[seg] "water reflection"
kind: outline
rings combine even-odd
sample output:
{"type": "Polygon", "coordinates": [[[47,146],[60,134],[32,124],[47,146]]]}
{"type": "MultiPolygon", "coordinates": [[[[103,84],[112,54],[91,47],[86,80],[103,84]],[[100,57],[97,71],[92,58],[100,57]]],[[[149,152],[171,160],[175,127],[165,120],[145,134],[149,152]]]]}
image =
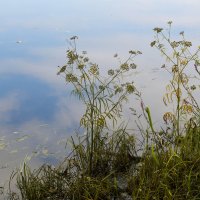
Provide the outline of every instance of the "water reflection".
{"type": "Polygon", "coordinates": [[[1,127],[0,138],[0,157],[1,155],[0,164],[0,173],[1,179],[0,185],[3,185],[5,181],[9,179],[9,173],[17,168],[20,168],[20,164],[22,164],[26,156],[30,157],[31,159],[29,163],[33,168],[35,168],[43,164],[43,163],[47,163],[55,166],[64,159],[64,158],[69,152],[68,145],[66,149],[67,140],[69,136],[74,134],[73,130],[68,127],[61,129],[59,126],[46,124],[39,124],[39,121],[32,121],[27,123],[21,124],[21,127],[17,129],[6,126],[5,128],[1,127]]]}
{"type": "Polygon", "coordinates": [[[56,102],[58,101],[58,97],[50,86],[35,78],[30,76],[4,74],[0,76],[1,83],[0,88],[0,99],[1,103],[0,108],[0,116],[2,116],[0,124],[12,125],[17,128],[19,126],[23,123],[36,119],[40,121],[47,122],[51,121],[56,111],[56,102]]]}
{"type": "Polygon", "coordinates": [[[157,51],[152,50],[149,45],[152,40],[152,29],[156,26],[164,26],[167,21],[173,20],[175,25],[173,35],[183,30],[197,43],[199,39],[199,1],[193,0],[189,1],[185,0],[177,1],[169,0],[165,2],[157,0],[145,0],[135,1],[129,0],[123,2],[111,0],[95,1],[90,0],[82,1],[75,0],[71,1],[62,0],[58,1],[47,1],[1,0],[0,25],[0,32],[0,178],[0,183],[7,179],[11,171],[21,163],[26,155],[32,155],[31,164],[33,168],[44,162],[55,164],[66,154],[65,147],[66,137],[73,134],[74,128],[78,126],[78,119],[84,109],[78,101],[69,97],[69,93],[65,87],[64,81],[56,76],[56,66],[64,64],[67,45],[66,39],[74,35],[78,35],[80,39],[78,46],[81,50],[87,50],[92,59],[99,64],[102,71],[106,72],[108,67],[119,64],[111,59],[115,52],[123,59],[127,57],[127,53],[130,49],[141,50],[144,54],[137,61],[140,73],[134,73],[134,80],[143,94],[144,99],[152,110],[157,110],[153,113],[153,119],[159,119],[165,109],[161,106],[158,111],[158,105],[162,105],[162,96],[169,76],[159,70],[164,62],[157,51]]]}
{"type": "Polygon", "coordinates": [[[73,99],[67,92],[59,95],[56,89],[40,79],[28,75],[12,74],[2,74],[0,77],[1,82],[0,87],[0,167],[1,185],[7,179],[10,172],[15,168],[20,166],[26,156],[31,156],[30,164],[34,167],[36,167],[44,163],[47,163],[55,165],[59,163],[67,154],[67,150],[65,147],[68,137],[73,134],[74,127],[78,127],[78,118],[81,114],[82,108],[77,110],[78,106],[77,100],[73,99]]]}

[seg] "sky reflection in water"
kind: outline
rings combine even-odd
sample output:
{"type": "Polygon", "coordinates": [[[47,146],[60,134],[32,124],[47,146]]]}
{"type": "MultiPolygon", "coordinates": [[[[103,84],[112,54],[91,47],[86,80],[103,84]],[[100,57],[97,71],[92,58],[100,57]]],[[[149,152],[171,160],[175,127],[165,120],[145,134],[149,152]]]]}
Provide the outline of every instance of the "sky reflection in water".
{"type": "Polygon", "coordinates": [[[152,115],[157,121],[166,108],[162,107],[162,95],[160,91],[164,91],[165,85],[169,77],[167,73],[161,73],[160,67],[163,61],[158,52],[150,48],[149,44],[153,39],[152,29],[157,26],[165,26],[166,22],[170,20],[174,21],[173,35],[177,35],[180,31],[185,30],[187,37],[197,46],[200,41],[200,16],[199,12],[200,2],[196,0],[161,1],[157,0],[128,0],[124,1],[110,0],[95,1],[89,0],[83,1],[77,0],[73,1],[59,0],[46,1],[2,0],[0,4],[1,8],[0,19],[0,134],[0,168],[1,182],[9,176],[4,170],[10,171],[21,163],[25,156],[39,151],[40,156],[32,160],[34,167],[46,161],[55,165],[64,154],[65,138],[70,136],[78,125],[79,117],[83,111],[83,107],[74,99],[70,97],[63,80],[56,75],[57,66],[65,63],[65,54],[68,45],[67,39],[74,35],[79,36],[78,46],[79,50],[86,50],[93,60],[98,63],[102,70],[106,72],[108,67],[119,64],[112,57],[117,52],[123,60],[127,57],[127,53],[130,49],[143,51],[143,55],[135,60],[138,65],[138,73],[133,78],[143,94],[145,101],[155,111],[160,104],[160,110],[152,115]]]}

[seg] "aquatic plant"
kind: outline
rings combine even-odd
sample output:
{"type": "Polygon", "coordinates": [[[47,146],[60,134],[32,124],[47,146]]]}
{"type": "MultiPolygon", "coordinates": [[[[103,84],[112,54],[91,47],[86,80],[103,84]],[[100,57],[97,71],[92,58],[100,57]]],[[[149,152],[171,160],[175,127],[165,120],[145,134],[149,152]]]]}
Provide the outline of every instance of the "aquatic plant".
{"type": "Polygon", "coordinates": [[[71,38],[72,44],[71,48],[67,52],[67,64],[59,68],[58,74],[62,75],[67,83],[73,86],[72,94],[76,95],[82,102],[85,107],[85,112],[80,120],[80,124],[87,133],[77,138],[72,137],[72,153],[56,169],[51,166],[45,165],[33,171],[24,163],[22,170],[17,173],[17,183],[20,193],[17,198],[16,193],[10,192],[10,199],[36,200],[47,199],[61,199],[86,200],[93,199],[97,200],[104,199],[125,199],[200,199],[200,116],[198,101],[195,97],[194,92],[199,89],[199,85],[195,85],[194,78],[198,81],[200,62],[198,56],[200,49],[199,47],[193,54],[190,49],[193,44],[186,40],[183,32],[180,33],[182,40],[174,41],[171,37],[171,28],[172,22],[168,22],[168,28],[166,33],[162,28],[154,28],[155,35],[155,39],[151,44],[152,47],[156,47],[162,54],[167,59],[167,63],[161,66],[170,73],[171,79],[166,87],[166,92],[163,99],[165,105],[173,104],[172,111],[165,112],[163,116],[166,127],[159,130],[155,130],[150,108],[141,103],[142,114],[149,126],[144,128],[137,125],[144,137],[144,141],[141,142],[140,155],[138,155],[137,143],[133,132],[128,132],[126,123],[118,125],[123,109],[123,104],[131,93],[141,98],[141,96],[133,82],[122,82],[122,77],[128,74],[129,70],[134,70],[136,66],[132,59],[142,52],[138,51],[129,51],[129,57],[124,63],[123,61],[117,69],[108,69],[108,76],[104,79],[97,64],[90,62],[86,52],[78,53],[76,47],[76,36],[71,38]],[[191,75],[191,68],[195,74],[191,75]]]}
{"type": "Polygon", "coordinates": [[[142,52],[138,51],[129,51],[129,56],[125,62],[121,62],[120,66],[115,69],[109,69],[106,77],[102,76],[98,64],[91,62],[87,56],[87,52],[85,50],[79,55],[76,48],[76,36],[71,38],[71,49],[67,50],[67,64],[59,68],[58,74],[63,76],[67,84],[71,84],[73,87],[72,94],[78,97],[82,101],[85,108],[85,112],[80,121],[80,125],[84,127],[86,134],[84,140],[84,146],[79,145],[77,149],[75,143],[73,143],[77,152],[85,151],[85,155],[84,159],[79,158],[82,161],[81,166],[81,170],[84,170],[89,175],[96,173],[96,168],[99,164],[99,157],[102,157],[100,150],[104,144],[108,136],[104,133],[109,130],[108,123],[112,123],[112,129],[114,129],[118,119],[121,117],[123,109],[123,103],[128,100],[128,96],[131,94],[139,94],[133,82],[124,82],[123,77],[128,75],[131,70],[135,70],[136,66],[133,59],[142,52]]]}

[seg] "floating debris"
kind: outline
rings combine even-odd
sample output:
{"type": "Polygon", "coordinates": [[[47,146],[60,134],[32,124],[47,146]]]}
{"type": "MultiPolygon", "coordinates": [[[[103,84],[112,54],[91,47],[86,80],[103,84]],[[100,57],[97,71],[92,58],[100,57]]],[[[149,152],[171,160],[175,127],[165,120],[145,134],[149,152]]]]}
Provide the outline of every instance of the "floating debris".
{"type": "Polygon", "coordinates": [[[23,141],[31,136],[25,135],[24,136],[17,138],[16,141],[19,142],[23,141]]]}
{"type": "Polygon", "coordinates": [[[43,149],[42,152],[43,155],[48,156],[49,154],[48,149],[43,149]]]}
{"type": "Polygon", "coordinates": [[[13,134],[19,134],[19,132],[18,131],[14,131],[13,134]]]}
{"type": "Polygon", "coordinates": [[[5,140],[5,136],[4,136],[0,138],[0,141],[4,141],[5,140]]]}
{"type": "Polygon", "coordinates": [[[6,148],[7,144],[4,143],[0,143],[0,150],[2,150],[6,148]]]}
{"type": "Polygon", "coordinates": [[[4,164],[6,165],[2,165],[0,168],[1,169],[3,169],[8,168],[8,164],[4,164]]]}
{"type": "Polygon", "coordinates": [[[39,125],[39,127],[49,126],[47,125],[49,124],[43,124],[39,125]]]}
{"type": "Polygon", "coordinates": [[[23,43],[21,42],[23,41],[19,40],[15,42],[18,44],[23,43]]]}
{"type": "Polygon", "coordinates": [[[10,154],[14,154],[18,152],[18,150],[14,150],[10,151],[10,154]]]}

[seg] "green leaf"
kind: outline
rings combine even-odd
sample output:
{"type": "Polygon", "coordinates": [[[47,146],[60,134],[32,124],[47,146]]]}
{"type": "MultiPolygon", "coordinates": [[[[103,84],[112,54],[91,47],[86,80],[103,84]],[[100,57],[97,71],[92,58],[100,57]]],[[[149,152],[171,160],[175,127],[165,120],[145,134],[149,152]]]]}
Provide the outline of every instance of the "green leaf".
{"type": "Polygon", "coordinates": [[[156,43],[156,41],[152,41],[154,42],[151,42],[150,46],[153,47],[156,43]]]}
{"type": "Polygon", "coordinates": [[[66,70],[67,65],[65,65],[62,67],[61,68],[57,74],[58,75],[62,73],[66,70]]]}
{"type": "Polygon", "coordinates": [[[157,165],[159,165],[159,161],[155,152],[153,144],[152,143],[151,149],[151,153],[153,158],[157,165]]]}

